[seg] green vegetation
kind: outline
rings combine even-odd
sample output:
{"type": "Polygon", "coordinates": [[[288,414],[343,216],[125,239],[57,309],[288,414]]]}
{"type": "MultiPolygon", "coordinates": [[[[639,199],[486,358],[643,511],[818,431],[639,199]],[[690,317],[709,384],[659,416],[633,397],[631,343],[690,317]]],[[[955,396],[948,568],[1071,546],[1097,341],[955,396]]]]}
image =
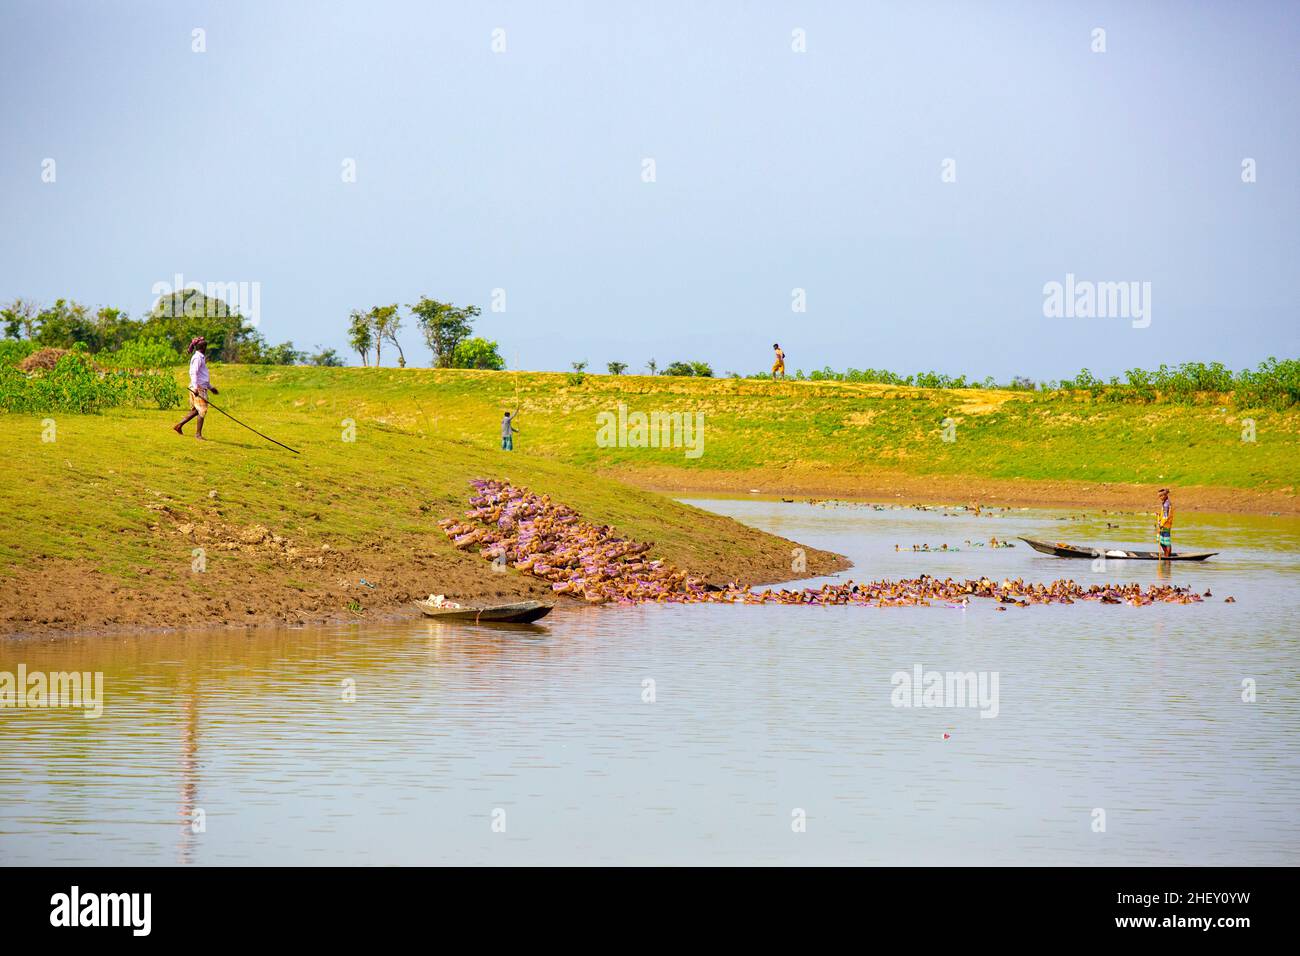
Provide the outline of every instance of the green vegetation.
{"type": "MultiPolygon", "coordinates": [[[[29,300],[17,299],[0,308],[0,323],[7,339],[32,343],[34,348],[47,347],[69,349],[79,346],[95,356],[116,352],[138,341],[162,342],[182,356],[192,338],[201,335],[209,341],[211,358],[246,364],[298,364],[306,355],[293,347],[292,341],[271,346],[244,317],[219,298],[210,297],[192,288],[161,297],[147,316],[138,320],[113,307],[102,307],[92,313],[89,308],[72,300],[58,299],[52,306],[42,307],[29,300]]],[[[99,363],[127,367],[114,359],[99,363]]]]}
{"type": "MultiPolygon", "coordinates": [[[[842,373],[828,368],[806,374],[798,369],[793,377],[797,381],[830,381],[940,389],[961,389],[974,388],[1048,392],[1087,391],[1092,397],[1114,402],[1150,403],[1164,401],[1186,404],[1206,404],[1228,400],[1242,407],[1288,408],[1300,403],[1300,360],[1280,360],[1270,357],[1255,369],[1233,372],[1220,363],[1189,362],[1173,367],[1162,364],[1157,370],[1129,369],[1123,379],[1115,375],[1107,380],[1098,379],[1085,367],[1073,378],[1038,383],[1019,375],[1005,385],[998,385],[991,376],[978,383],[963,376],[950,376],[935,372],[924,372],[903,376],[884,370],[851,368],[842,373]]],[[[772,380],[769,374],[761,373],[750,377],[761,380],[772,380]]]]}
{"type": "Polygon", "coordinates": [[[213,375],[232,400],[274,411],[319,407],[316,428],[331,428],[343,417],[437,435],[485,452],[498,445],[501,410],[515,408],[516,387],[523,407],[516,457],[536,455],[590,469],[609,469],[634,481],[642,473],[660,482],[689,484],[692,473],[769,471],[775,482],[792,475],[894,474],[1152,484],[1158,482],[1273,491],[1294,488],[1300,478],[1300,410],[1161,403],[1146,405],[1098,400],[1089,393],[967,389],[937,390],[835,382],[782,382],[686,377],[576,374],[433,370],[224,367],[213,375]],[[676,448],[599,448],[595,442],[597,412],[616,410],[620,402],[632,410],[705,413],[704,455],[690,461],[676,448]],[[955,425],[954,442],[942,441],[945,418],[955,425]]]}
{"type": "Polygon", "coordinates": [[[422,295],[418,302],[408,306],[416,320],[434,357],[434,365],[441,368],[455,367],[458,347],[472,336],[473,320],[482,312],[477,306],[458,307],[451,303],[438,301],[422,295]]]}
{"type": "Polygon", "coordinates": [[[153,371],[136,373],[128,370],[100,371],[83,351],[70,351],[58,358],[52,368],[24,372],[8,361],[0,362],[0,410],[31,413],[60,411],[86,413],[122,406],[168,409],[179,406],[182,391],[170,374],[153,371]]]}
{"type": "Polygon", "coordinates": [[[686,362],[676,361],[671,363],[665,368],[664,373],[669,376],[686,377],[698,377],[709,378],[713,377],[713,371],[710,365],[704,362],[686,362]]]}
{"type": "Polygon", "coordinates": [[[133,369],[153,369],[173,367],[186,364],[185,357],[166,340],[154,338],[142,338],[125,342],[117,351],[101,353],[101,361],[105,364],[120,368],[133,369]]]}
{"type": "MultiPolygon", "coordinates": [[[[41,417],[0,413],[0,440],[12,455],[0,478],[0,565],[11,571],[44,557],[84,562],[130,580],[164,564],[184,587],[196,586],[189,572],[192,541],[165,532],[177,521],[209,520],[215,509],[222,524],[236,529],[262,524],[306,549],[328,544],[336,552],[440,555],[477,568],[480,559],[454,551],[435,522],[463,511],[473,477],[496,477],[549,493],[597,521],[614,524],[631,537],[657,542],[656,553],[689,568],[707,568],[730,556],[763,554],[774,567],[788,566],[789,543],[716,516],[540,456],[499,451],[500,406],[474,391],[474,383],[493,382],[493,395],[509,393],[513,376],[495,372],[251,366],[226,366],[213,372],[229,412],[303,452],[299,457],[268,444],[219,415],[211,415],[204,443],[171,432],[176,414],[117,407],[96,415],[57,415],[57,441],[43,441],[41,417]],[[455,413],[437,406],[439,394],[454,400],[455,413]],[[348,440],[347,418],[355,422],[354,440],[348,440]]],[[[253,567],[260,558],[232,554],[222,560],[240,560],[253,567]]],[[[176,369],[174,389],[185,373],[176,369]]],[[[562,376],[549,376],[552,390],[562,376]]]]}
{"type": "Polygon", "coordinates": [[[454,350],[452,366],[456,368],[491,370],[504,370],[506,360],[500,355],[498,343],[479,337],[473,337],[459,342],[454,350]]]}

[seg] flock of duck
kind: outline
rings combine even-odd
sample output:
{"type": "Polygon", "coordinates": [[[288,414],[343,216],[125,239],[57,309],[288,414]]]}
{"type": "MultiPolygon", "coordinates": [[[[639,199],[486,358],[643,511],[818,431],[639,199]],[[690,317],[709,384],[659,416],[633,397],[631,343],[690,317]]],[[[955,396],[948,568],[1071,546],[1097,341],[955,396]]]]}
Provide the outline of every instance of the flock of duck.
{"type": "Polygon", "coordinates": [[[577,512],[544,496],[502,481],[478,479],[464,519],[446,518],[439,525],[459,550],[475,549],[485,558],[550,582],[553,590],[594,604],[687,603],[907,606],[939,604],[964,608],[972,597],[998,601],[998,610],[1037,604],[1071,604],[1082,601],[1139,606],[1161,603],[1187,604],[1201,602],[1202,595],[1174,585],[1105,584],[1084,585],[1062,579],[1044,585],[1015,580],[933,578],[927,575],[891,581],[847,582],[797,590],[775,589],[756,590],[734,583],[723,586],[706,583],[667,562],[647,557],[652,545],[619,537],[611,526],[586,523],[577,512]]]}

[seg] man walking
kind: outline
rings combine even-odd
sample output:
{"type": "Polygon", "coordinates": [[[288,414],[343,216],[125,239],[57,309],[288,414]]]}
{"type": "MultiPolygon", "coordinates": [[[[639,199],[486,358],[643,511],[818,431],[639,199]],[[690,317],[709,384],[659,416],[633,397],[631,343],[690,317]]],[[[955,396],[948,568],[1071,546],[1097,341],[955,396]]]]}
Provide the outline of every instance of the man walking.
{"type": "Polygon", "coordinates": [[[774,381],[778,378],[784,379],[786,377],[785,372],[785,355],[779,344],[774,343],[774,362],[772,368],[772,376],[774,381]]]}
{"type": "Polygon", "coordinates": [[[207,342],[203,336],[192,338],[188,351],[191,355],[189,373],[189,400],[190,412],[172,429],[178,434],[183,434],[183,426],[193,419],[197,418],[195,439],[203,440],[203,426],[208,406],[207,397],[208,393],[219,394],[218,390],[211,385],[206,359],[207,342]]]}

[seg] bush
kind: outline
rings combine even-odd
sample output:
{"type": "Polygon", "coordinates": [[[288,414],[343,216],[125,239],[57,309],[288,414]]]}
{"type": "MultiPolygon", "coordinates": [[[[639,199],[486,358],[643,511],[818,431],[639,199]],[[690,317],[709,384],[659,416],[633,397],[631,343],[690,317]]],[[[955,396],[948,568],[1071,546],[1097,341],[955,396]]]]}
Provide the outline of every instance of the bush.
{"type": "Polygon", "coordinates": [[[473,337],[461,341],[455,346],[452,357],[452,367],[473,369],[503,370],[507,364],[499,352],[498,343],[481,337],[473,337]]]}
{"type": "Polygon", "coordinates": [[[342,367],[346,364],[334,348],[323,348],[317,344],[316,351],[308,359],[308,364],[320,367],[342,367]]]}
{"type": "Polygon", "coordinates": [[[114,353],[100,353],[97,357],[102,364],[110,367],[122,369],[152,369],[173,367],[187,364],[185,358],[166,340],[159,338],[144,338],[128,341],[114,353]]]}
{"type": "Polygon", "coordinates": [[[614,361],[607,363],[607,370],[610,375],[618,376],[622,374],[628,367],[626,363],[614,361]]]}
{"type": "Polygon", "coordinates": [[[170,374],[159,372],[99,371],[84,353],[67,351],[50,370],[39,368],[27,374],[11,365],[0,365],[0,408],[17,412],[63,411],[89,413],[108,407],[119,406],[173,408],[180,404],[180,390],[170,374]]]}
{"type": "Polygon", "coordinates": [[[14,366],[30,355],[38,349],[38,344],[30,340],[6,339],[0,341],[0,366],[14,366]]]}
{"type": "Polygon", "coordinates": [[[692,376],[696,373],[691,363],[676,361],[666,366],[663,373],[670,376],[692,376]]]}

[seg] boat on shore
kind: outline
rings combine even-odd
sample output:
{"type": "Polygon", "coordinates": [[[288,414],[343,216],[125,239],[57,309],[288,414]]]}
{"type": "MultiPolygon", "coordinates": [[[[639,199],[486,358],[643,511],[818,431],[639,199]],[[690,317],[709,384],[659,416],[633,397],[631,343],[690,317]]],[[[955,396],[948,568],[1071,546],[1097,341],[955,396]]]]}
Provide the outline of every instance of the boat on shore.
{"type": "Polygon", "coordinates": [[[530,623],[548,615],[555,605],[534,601],[528,601],[490,606],[466,606],[446,601],[424,600],[413,602],[426,617],[444,621],[468,621],[476,623],[530,623]]]}
{"type": "Polygon", "coordinates": [[[1073,545],[1062,542],[1050,543],[1020,536],[1021,540],[1040,553],[1063,558],[1094,559],[1098,557],[1113,559],[1188,561],[1202,561],[1219,552],[1175,552],[1168,556],[1163,555],[1159,552],[1087,547],[1073,545]]]}

